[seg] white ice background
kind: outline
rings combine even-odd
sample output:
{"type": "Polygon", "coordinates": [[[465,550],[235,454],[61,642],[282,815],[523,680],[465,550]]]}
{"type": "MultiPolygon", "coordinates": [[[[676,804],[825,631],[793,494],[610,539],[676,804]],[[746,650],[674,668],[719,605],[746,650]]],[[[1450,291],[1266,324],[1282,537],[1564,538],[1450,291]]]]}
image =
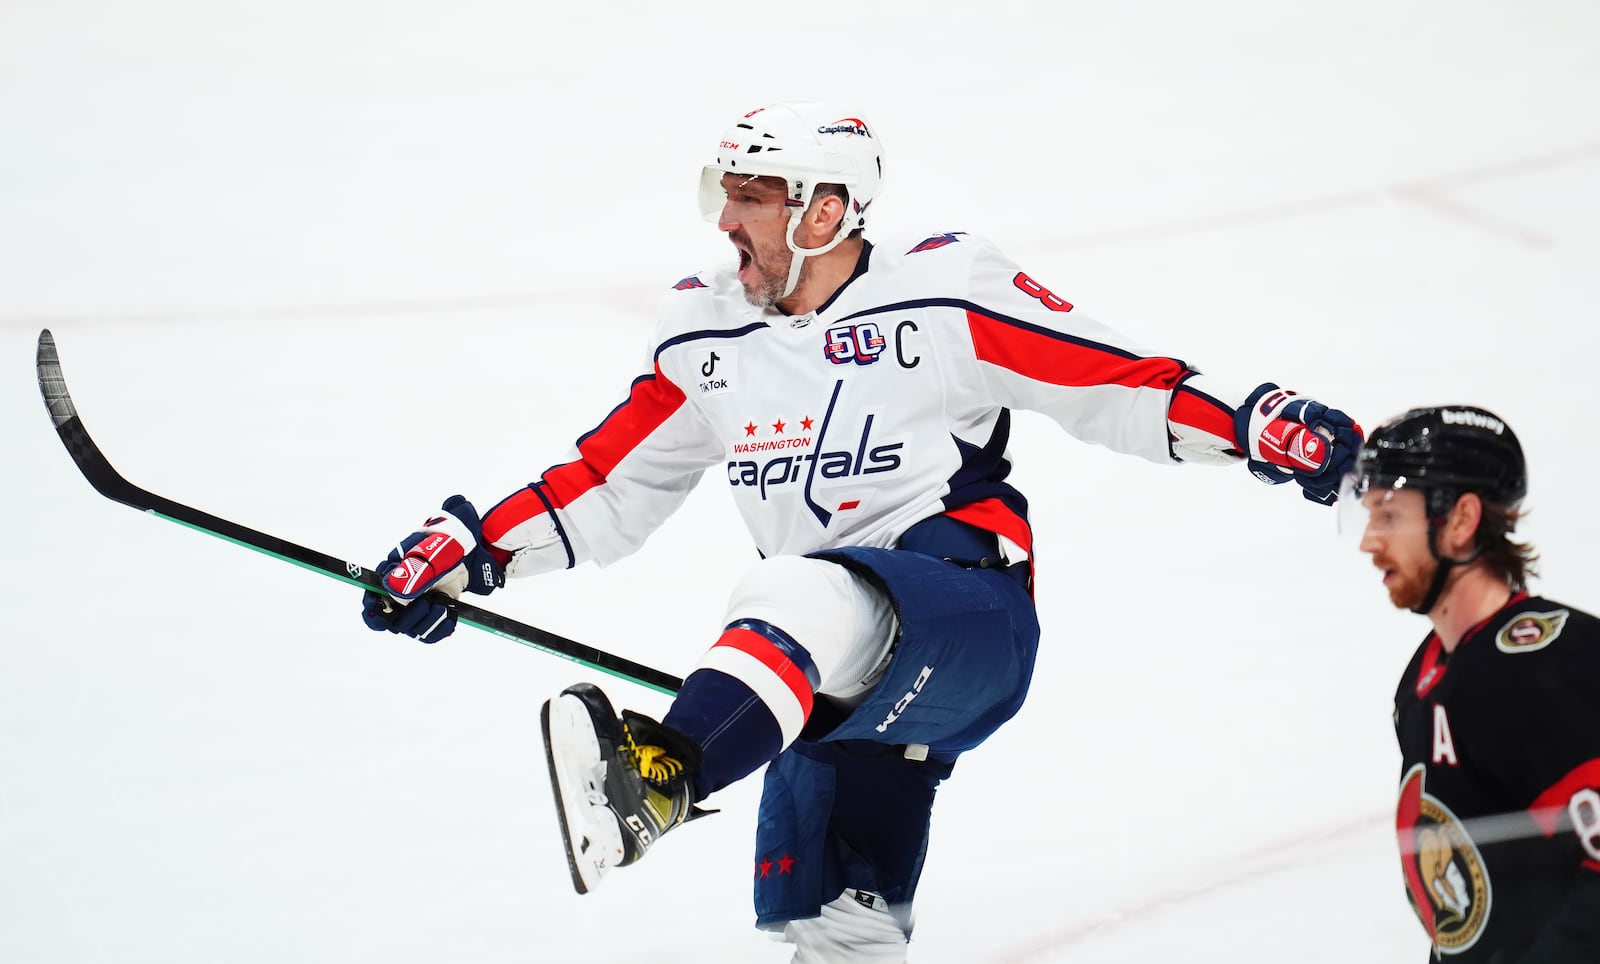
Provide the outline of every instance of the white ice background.
{"type": "MultiPolygon", "coordinates": [[[[1599,607],[1593,507],[1596,309],[1600,286],[1600,9],[1590,2],[1282,2],[657,4],[0,0],[0,781],[0,960],[12,964],[275,962],[783,961],[786,953],[749,926],[756,779],[720,795],[723,815],[685,828],[590,897],[570,892],[537,739],[538,704],[567,683],[597,677],[621,703],[659,712],[663,696],[471,629],[434,648],[365,630],[351,587],[105,501],[81,479],[45,418],[32,371],[38,329],[51,327],[85,422],[119,470],[152,491],[324,551],[369,562],[453,491],[487,505],[540,472],[623,398],[664,287],[732,252],[695,210],[694,180],[728,119],[769,99],[810,96],[855,104],[887,144],[888,188],[875,207],[877,229],[965,230],[991,237],[1055,292],[1156,349],[1243,384],[1271,379],[1334,402],[1370,425],[1413,404],[1464,401],[1494,408],[1518,430],[1533,466],[1526,535],[1544,552],[1546,595],[1599,607]]],[[[1044,640],[1030,703],[940,791],[911,959],[921,962],[1418,962],[1427,946],[1405,903],[1388,823],[1398,770],[1388,713],[1396,678],[1426,625],[1390,608],[1374,572],[1323,509],[1231,470],[1156,467],[1089,447],[1026,415],[1014,436],[1015,477],[1034,505],[1044,640]]],[[[520,581],[484,605],[679,675],[713,639],[726,591],[754,555],[715,477],[625,563],[520,581]]]]}

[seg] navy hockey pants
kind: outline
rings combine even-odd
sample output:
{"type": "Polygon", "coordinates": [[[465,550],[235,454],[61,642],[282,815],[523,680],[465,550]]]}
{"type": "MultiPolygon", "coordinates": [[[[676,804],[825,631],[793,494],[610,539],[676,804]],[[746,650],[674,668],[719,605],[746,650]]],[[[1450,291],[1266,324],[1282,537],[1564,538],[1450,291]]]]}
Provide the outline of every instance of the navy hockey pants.
{"type": "Polygon", "coordinates": [[[1020,708],[1030,683],[1039,634],[1033,601],[1025,585],[1027,568],[969,568],[918,552],[856,547],[822,551],[811,555],[846,566],[890,596],[901,625],[888,669],[865,700],[847,714],[830,714],[822,697],[803,735],[767,768],[758,820],[754,893],[758,927],[778,930],[789,920],[819,916],[821,906],[851,887],[882,895],[909,936],[911,905],[926,850],[931,808],[937,785],[950,774],[958,754],[981,743],[1020,708]]]}

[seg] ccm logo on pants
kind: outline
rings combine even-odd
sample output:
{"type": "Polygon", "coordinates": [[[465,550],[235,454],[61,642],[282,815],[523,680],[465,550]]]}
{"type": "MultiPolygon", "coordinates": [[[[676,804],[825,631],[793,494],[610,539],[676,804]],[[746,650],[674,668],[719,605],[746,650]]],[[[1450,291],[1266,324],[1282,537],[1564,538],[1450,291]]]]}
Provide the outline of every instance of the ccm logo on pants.
{"type": "Polygon", "coordinates": [[[898,700],[892,710],[883,722],[877,725],[876,730],[881,733],[886,732],[889,725],[896,721],[899,717],[922,690],[925,683],[933,671],[932,667],[925,665],[915,680],[911,690],[898,700]]]}

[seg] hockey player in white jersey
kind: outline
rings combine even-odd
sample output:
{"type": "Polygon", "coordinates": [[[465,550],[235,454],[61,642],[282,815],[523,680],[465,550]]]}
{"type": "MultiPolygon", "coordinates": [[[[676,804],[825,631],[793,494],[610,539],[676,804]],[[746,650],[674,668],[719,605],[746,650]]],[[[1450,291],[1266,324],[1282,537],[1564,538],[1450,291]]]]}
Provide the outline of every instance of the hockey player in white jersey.
{"type": "Polygon", "coordinates": [[[587,893],[691,817],[706,796],[765,767],[755,852],[756,922],[796,943],[795,961],[904,959],[935,789],[962,753],[977,746],[1018,710],[1028,689],[1038,639],[1031,562],[1035,541],[1023,495],[1007,482],[1011,411],[1042,411],[1075,438],[1153,461],[1248,466],[1264,482],[1296,482],[1310,500],[1330,504],[1360,445],[1360,428],[1344,413],[1266,382],[1253,390],[1217,383],[1181,360],[1150,353],[1078,311],[984,240],[955,230],[868,239],[863,234],[884,180],[877,132],[858,112],[809,102],[752,109],[724,133],[700,184],[703,207],[736,249],[737,262],[682,278],[662,301],[653,354],[616,409],[577,442],[575,453],[482,515],[457,495],[378,568],[390,597],[366,594],[367,625],[433,642],[452,632],[454,619],[429,593],[491,592],[510,578],[626,557],[677,508],[707,470],[724,476],[761,556],[730,594],[723,625],[661,721],[615,709],[597,686],[575,684],[543,707],[547,756],[575,888],[587,893]]]}

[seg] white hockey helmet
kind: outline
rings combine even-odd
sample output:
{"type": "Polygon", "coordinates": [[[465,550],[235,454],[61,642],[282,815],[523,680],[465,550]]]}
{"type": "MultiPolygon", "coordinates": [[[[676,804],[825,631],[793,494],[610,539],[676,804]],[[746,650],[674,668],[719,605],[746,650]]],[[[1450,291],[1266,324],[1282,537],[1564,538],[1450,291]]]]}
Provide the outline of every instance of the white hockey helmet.
{"type": "Polygon", "coordinates": [[[705,166],[701,181],[701,209],[707,219],[718,219],[727,200],[722,181],[723,174],[780,177],[786,182],[785,207],[780,213],[789,215],[788,247],[801,256],[823,253],[866,224],[871,205],[882,189],[882,149],[873,128],[857,114],[837,105],[793,100],[752,109],[722,134],[714,164],[705,166]],[[838,235],[820,249],[799,249],[793,239],[799,217],[808,208],[819,184],[842,185],[849,195],[838,235]]]}

